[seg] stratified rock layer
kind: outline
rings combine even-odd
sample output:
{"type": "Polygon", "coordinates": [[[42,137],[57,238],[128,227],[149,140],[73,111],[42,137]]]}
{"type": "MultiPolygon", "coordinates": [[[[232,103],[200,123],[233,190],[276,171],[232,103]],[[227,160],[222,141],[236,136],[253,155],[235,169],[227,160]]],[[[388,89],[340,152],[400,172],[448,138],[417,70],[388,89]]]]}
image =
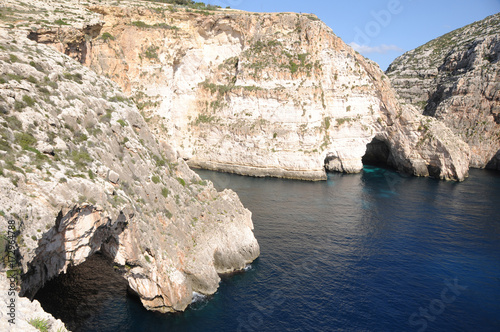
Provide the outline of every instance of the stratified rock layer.
{"type": "Polygon", "coordinates": [[[89,3],[89,25],[82,27],[57,29],[46,27],[30,30],[30,39],[50,45],[70,55],[95,71],[114,80],[138,103],[154,132],[174,146],[188,163],[193,166],[257,176],[273,176],[314,180],[326,179],[325,169],[344,172],[359,172],[362,168],[362,158],[374,139],[386,145],[389,152],[384,161],[402,171],[421,176],[431,175],[443,179],[463,180],[468,174],[469,148],[444,126],[422,116],[413,108],[398,104],[388,80],[376,65],[353,51],[314,15],[285,13],[277,14],[258,14],[232,10],[196,11],[155,3],[122,1],[118,6],[105,5],[105,1],[96,5],[89,3]]]}
{"type": "Polygon", "coordinates": [[[121,93],[115,83],[99,76],[76,61],[46,46],[27,39],[25,34],[17,34],[12,30],[0,29],[0,134],[0,228],[6,231],[8,220],[13,220],[16,227],[15,241],[19,246],[17,256],[22,275],[20,294],[31,298],[48,279],[65,272],[69,265],[78,265],[97,252],[101,252],[122,267],[130,288],[138,294],[146,308],[163,312],[184,310],[191,301],[193,292],[211,294],[215,292],[220,280],[218,274],[242,269],[259,255],[259,247],[252,231],[251,213],[243,207],[236,194],[228,189],[218,193],[210,182],[202,181],[185,163],[168,144],[156,140],[133,103],[121,93]]]}
{"type": "Polygon", "coordinates": [[[404,101],[416,105],[424,115],[431,116],[441,120],[469,145],[471,150],[470,167],[500,169],[500,67],[499,63],[500,45],[500,13],[449,33],[402,55],[393,62],[387,72],[394,87],[404,101]]]}

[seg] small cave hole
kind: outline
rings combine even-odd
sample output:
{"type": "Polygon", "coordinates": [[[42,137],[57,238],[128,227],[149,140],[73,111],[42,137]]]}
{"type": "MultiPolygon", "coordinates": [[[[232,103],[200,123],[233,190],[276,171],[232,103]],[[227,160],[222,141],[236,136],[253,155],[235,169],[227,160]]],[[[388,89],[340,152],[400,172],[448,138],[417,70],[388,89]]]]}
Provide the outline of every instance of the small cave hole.
{"type": "Polygon", "coordinates": [[[486,169],[499,170],[500,172],[500,150],[498,150],[498,151],[492,158],[488,163],[486,166],[486,169]]]}
{"type": "Polygon", "coordinates": [[[390,161],[391,153],[389,147],[386,142],[383,141],[376,138],[374,138],[371,142],[367,144],[366,149],[365,155],[362,157],[362,161],[363,165],[377,166],[386,167],[391,166],[390,161]]]}

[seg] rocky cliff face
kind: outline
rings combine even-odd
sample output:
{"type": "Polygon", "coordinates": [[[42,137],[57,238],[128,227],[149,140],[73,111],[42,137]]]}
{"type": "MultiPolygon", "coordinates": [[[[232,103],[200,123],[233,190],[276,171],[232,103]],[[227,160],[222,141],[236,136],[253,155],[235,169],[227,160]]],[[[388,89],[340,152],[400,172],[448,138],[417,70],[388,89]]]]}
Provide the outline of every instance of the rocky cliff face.
{"type": "Polygon", "coordinates": [[[375,64],[357,54],[334,35],[330,29],[313,15],[283,14],[256,14],[232,10],[202,11],[149,2],[124,1],[111,5],[104,2],[86,2],[87,25],[77,22],[74,27],[45,27],[34,25],[30,32],[30,39],[51,45],[118,83],[137,103],[155,134],[172,144],[189,165],[256,176],[273,176],[317,180],[326,178],[325,169],[344,172],[359,172],[362,168],[362,158],[373,158],[415,175],[462,180],[468,175],[469,148],[444,126],[432,119],[421,116],[414,108],[400,105],[396,100],[389,81],[375,64]]]}
{"type": "Polygon", "coordinates": [[[242,269],[259,255],[259,248],[252,231],[251,213],[243,207],[236,194],[228,190],[217,192],[210,182],[203,181],[194,173],[168,144],[156,140],[135,106],[112,81],[102,78],[76,61],[46,46],[27,39],[25,33],[1,28],[0,33],[0,189],[0,228],[5,233],[9,219],[15,223],[15,241],[19,247],[16,253],[22,275],[20,294],[31,298],[48,279],[65,272],[69,265],[78,265],[98,251],[110,258],[122,269],[131,289],[137,293],[146,308],[163,312],[184,310],[191,301],[193,292],[213,294],[220,280],[218,274],[242,269]]]}
{"type": "Polygon", "coordinates": [[[413,50],[406,53],[394,61],[388,69],[387,74],[396,90],[404,101],[415,105],[424,114],[441,120],[471,147],[471,167],[500,169],[500,67],[499,63],[500,45],[500,13],[485,19],[449,33],[413,50]]]}

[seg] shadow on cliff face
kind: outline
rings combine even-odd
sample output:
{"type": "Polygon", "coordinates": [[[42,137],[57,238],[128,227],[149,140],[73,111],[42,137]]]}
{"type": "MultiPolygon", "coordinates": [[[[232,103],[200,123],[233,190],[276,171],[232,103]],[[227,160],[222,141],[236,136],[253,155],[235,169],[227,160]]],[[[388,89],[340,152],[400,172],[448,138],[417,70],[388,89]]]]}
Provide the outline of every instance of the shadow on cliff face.
{"type": "Polygon", "coordinates": [[[500,150],[498,150],[498,151],[495,155],[488,163],[486,166],[487,169],[497,170],[500,171],[500,150]]]}
{"type": "Polygon", "coordinates": [[[62,301],[66,290],[71,287],[77,290],[77,294],[84,295],[92,295],[98,303],[104,303],[110,292],[118,292],[125,284],[125,290],[128,283],[122,276],[124,271],[113,271],[112,263],[118,251],[119,243],[119,236],[126,228],[128,224],[127,217],[121,212],[115,220],[102,215],[100,210],[91,205],[74,207],[65,214],[61,211],[57,216],[55,226],[45,233],[38,243],[34,258],[28,265],[28,272],[22,276],[21,290],[20,294],[31,299],[35,298],[39,299],[44,309],[65,322],[78,311],[78,317],[88,319],[89,313],[86,307],[78,304],[78,295],[74,299],[75,303],[62,301]],[[82,273],[79,264],[88,264],[91,268],[82,273]],[[91,280],[101,280],[102,286],[96,286],[91,280]],[[112,282],[117,285],[110,288],[108,282],[112,282]],[[68,307],[67,310],[60,311],[61,307],[68,307]]]}
{"type": "Polygon", "coordinates": [[[92,40],[96,39],[100,34],[103,25],[101,22],[96,24],[84,26],[82,29],[77,29],[72,27],[53,29],[38,29],[34,31],[30,31],[27,36],[27,38],[35,42],[49,45],[52,44],[57,45],[61,52],[73,58],[83,64],[87,62],[88,54],[92,48],[92,40]]]}

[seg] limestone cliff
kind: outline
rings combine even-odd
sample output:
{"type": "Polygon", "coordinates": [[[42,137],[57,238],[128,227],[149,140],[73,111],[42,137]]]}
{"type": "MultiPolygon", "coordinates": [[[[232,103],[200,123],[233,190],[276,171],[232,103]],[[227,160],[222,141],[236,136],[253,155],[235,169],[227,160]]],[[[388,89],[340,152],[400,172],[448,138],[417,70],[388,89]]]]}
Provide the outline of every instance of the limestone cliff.
{"type": "Polygon", "coordinates": [[[451,32],[428,43],[404,54],[393,62],[388,69],[387,74],[396,90],[404,101],[416,105],[423,114],[440,119],[471,147],[471,167],[500,169],[500,67],[499,63],[500,45],[500,14],[496,14],[485,19],[451,32]]]}
{"type": "Polygon", "coordinates": [[[202,181],[185,163],[168,144],[156,140],[135,106],[112,81],[101,77],[71,58],[27,38],[24,32],[1,28],[0,33],[0,214],[0,229],[4,239],[9,219],[15,223],[16,256],[22,276],[19,293],[30,298],[48,280],[65,271],[71,265],[78,265],[98,251],[110,258],[122,269],[131,289],[137,293],[146,308],[163,312],[184,310],[191,301],[193,292],[213,294],[220,280],[218,274],[242,269],[259,255],[259,247],[252,231],[251,213],[243,207],[236,194],[228,189],[218,193],[210,182],[202,181]]]}
{"type": "MultiPolygon", "coordinates": [[[[285,13],[277,14],[260,14],[229,10],[196,10],[152,2],[122,1],[118,3],[88,1],[80,4],[89,10],[83,16],[88,22],[67,22],[74,25],[57,27],[33,23],[29,32],[31,39],[51,45],[118,83],[139,106],[155,134],[172,144],[190,165],[257,176],[273,176],[316,180],[326,178],[325,169],[346,172],[359,172],[362,168],[362,158],[377,160],[414,175],[463,180],[468,174],[469,148],[444,126],[433,119],[424,117],[413,108],[398,103],[388,80],[376,65],[355,52],[333,34],[332,30],[313,15],[285,13]]],[[[55,1],[51,8],[62,6],[55,1]]]]}

